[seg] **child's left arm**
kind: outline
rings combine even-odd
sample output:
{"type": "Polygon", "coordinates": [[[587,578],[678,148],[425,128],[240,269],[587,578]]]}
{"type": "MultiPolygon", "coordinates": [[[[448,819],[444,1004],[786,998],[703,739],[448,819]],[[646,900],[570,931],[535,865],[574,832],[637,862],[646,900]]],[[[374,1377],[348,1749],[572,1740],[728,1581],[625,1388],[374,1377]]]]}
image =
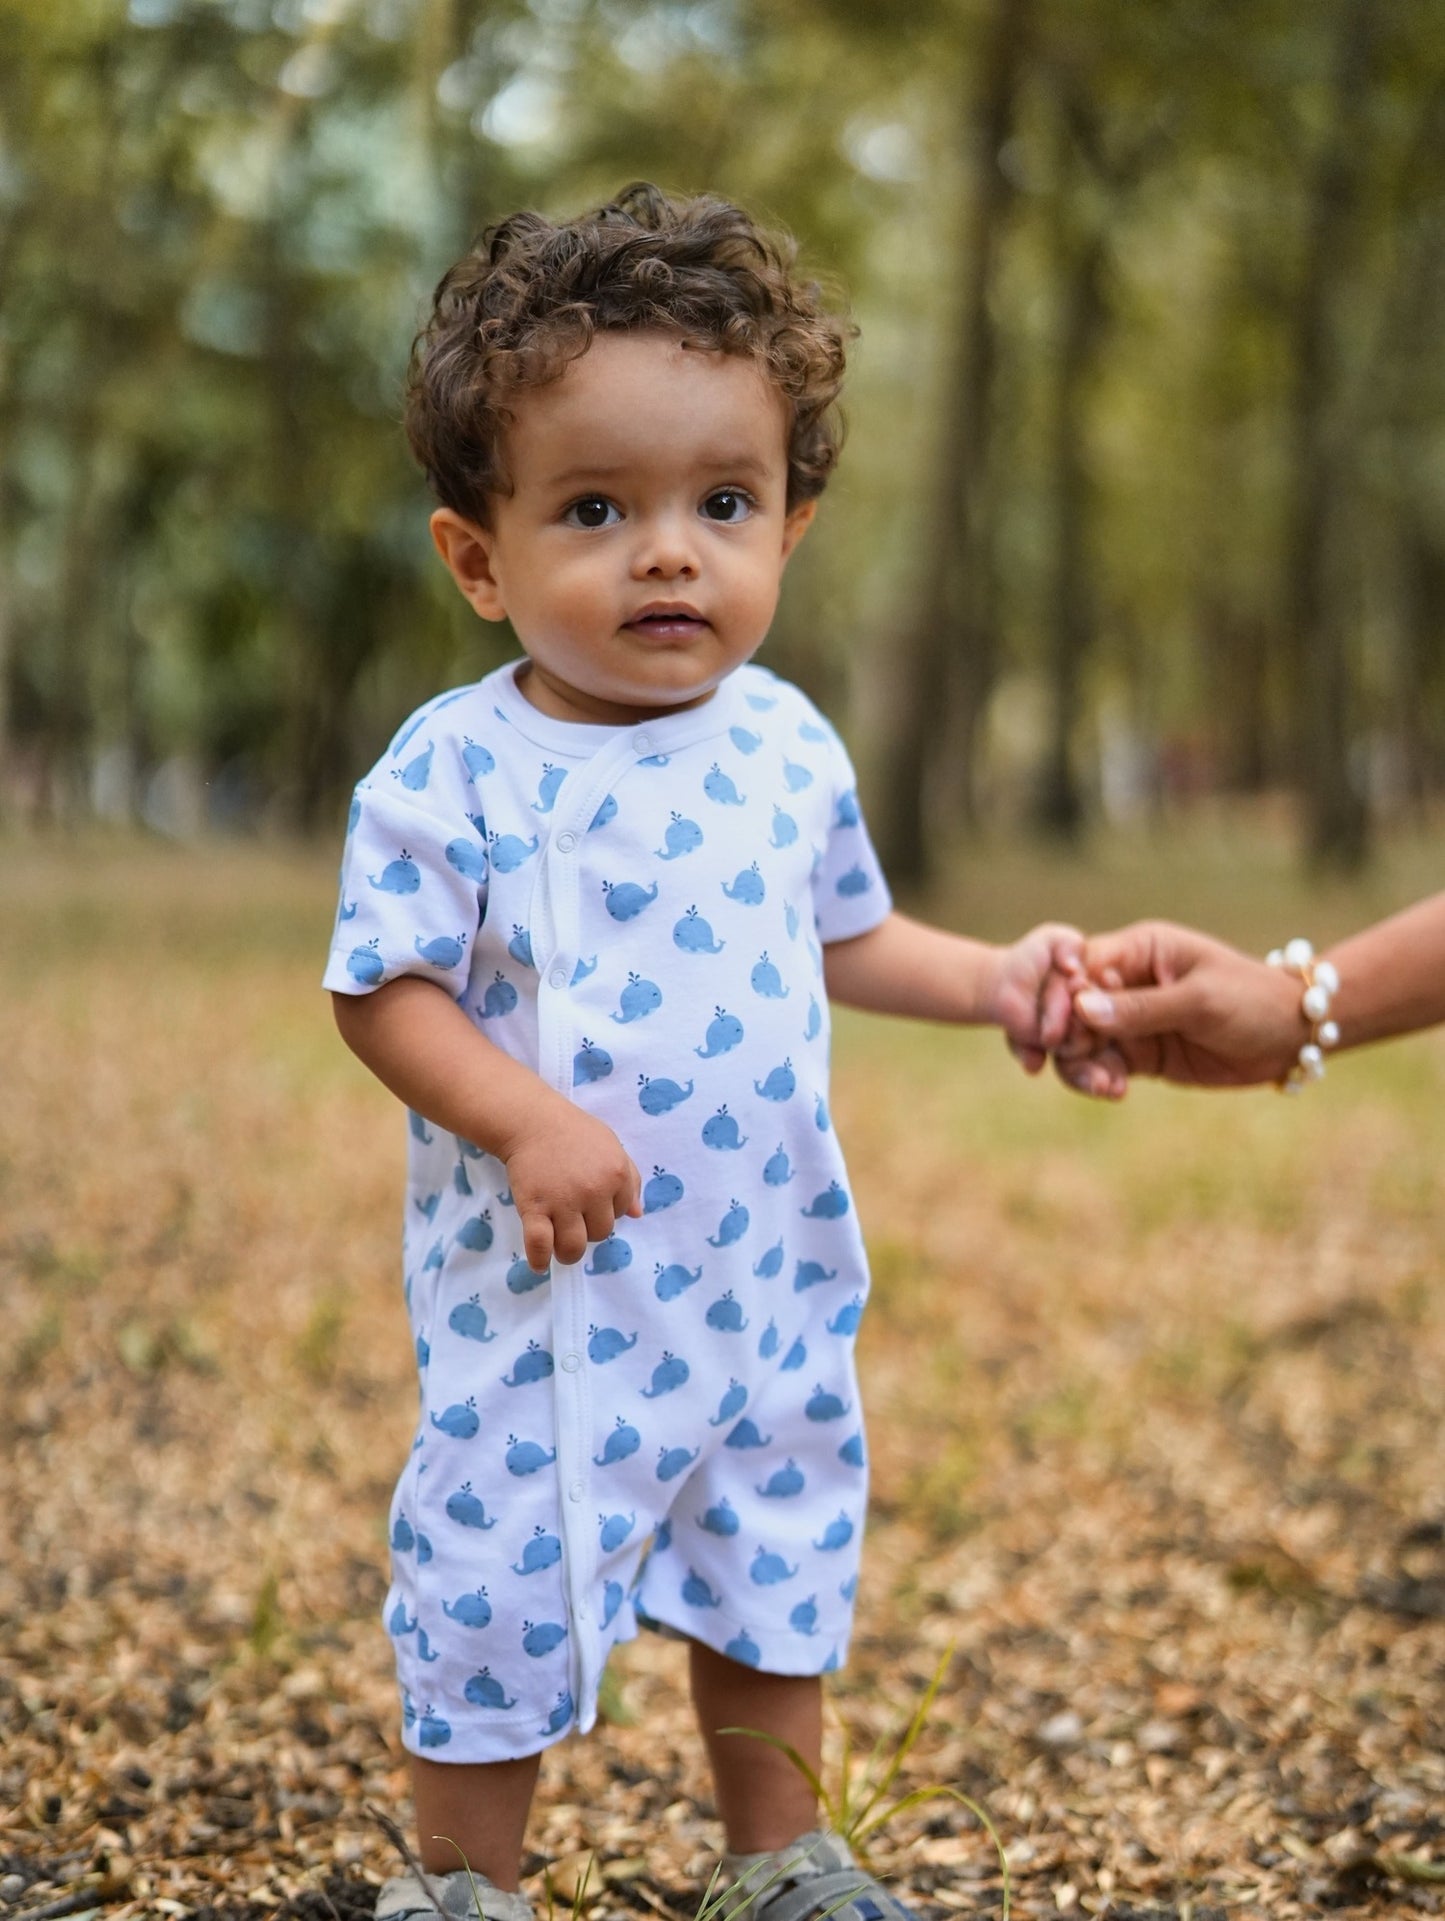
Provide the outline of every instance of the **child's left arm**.
{"type": "Polygon", "coordinates": [[[1046,922],[1007,947],[952,934],[893,912],[876,927],[854,938],[830,942],[824,949],[825,981],[830,998],[862,1009],[955,1023],[999,1025],[1029,1071],[1041,1066],[1044,1052],[1059,1045],[1068,1033],[1072,1013],[1071,988],[1081,970],[1084,938],[1074,927],[1046,922]]]}

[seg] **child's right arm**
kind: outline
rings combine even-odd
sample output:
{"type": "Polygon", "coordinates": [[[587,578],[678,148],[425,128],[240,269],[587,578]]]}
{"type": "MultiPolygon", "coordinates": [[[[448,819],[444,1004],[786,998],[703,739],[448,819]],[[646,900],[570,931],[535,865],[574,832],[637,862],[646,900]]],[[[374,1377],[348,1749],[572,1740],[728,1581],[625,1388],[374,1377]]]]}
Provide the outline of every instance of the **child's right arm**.
{"type": "Polygon", "coordinates": [[[524,1250],[530,1267],[540,1274],[553,1259],[566,1264],[581,1259],[588,1244],[608,1237],[619,1217],[641,1215],[639,1172],[613,1130],[545,1084],[538,1075],[491,1044],[445,990],[416,976],[403,976],[367,995],[332,994],[335,1017],[343,1038],[368,1068],[409,1108],[503,1161],[524,1231],[524,1250]]]}

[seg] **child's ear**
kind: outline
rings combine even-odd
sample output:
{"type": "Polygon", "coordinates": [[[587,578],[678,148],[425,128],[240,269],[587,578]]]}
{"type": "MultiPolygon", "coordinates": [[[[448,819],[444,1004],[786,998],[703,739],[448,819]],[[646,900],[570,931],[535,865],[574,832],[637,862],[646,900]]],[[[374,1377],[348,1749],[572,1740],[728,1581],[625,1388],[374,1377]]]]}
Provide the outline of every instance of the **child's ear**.
{"type": "Polygon", "coordinates": [[[816,500],[808,500],[798,505],[787,514],[784,524],[782,550],[782,559],[785,564],[813,521],[817,506],[816,500]]]}
{"type": "Polygon", "coordinates": [[[437,551],[463,596],[481,618],[495,622],[507,618],[500,588],[492,570],[492,537],[486,529],[450,508],[439,508],[430,517],[429,528],[437,551]]]}

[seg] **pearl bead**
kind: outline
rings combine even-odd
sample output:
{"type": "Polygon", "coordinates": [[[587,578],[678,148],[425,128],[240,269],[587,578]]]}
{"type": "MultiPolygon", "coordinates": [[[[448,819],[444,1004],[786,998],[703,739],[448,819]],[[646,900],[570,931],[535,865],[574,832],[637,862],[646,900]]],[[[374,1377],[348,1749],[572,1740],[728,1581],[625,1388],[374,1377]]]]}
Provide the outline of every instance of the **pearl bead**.
{"type": "Polygon", "coordinates": [[[1317,982],[1306,989],[1301,1004],[1305,1017],[1313,1023],[1323,1020],[1329,1013],[1331,997],[1329,991],[1322,985],[1317,982]]]}
{"type": "Polygon", "coordinates": [[[1340,1029],[1337,1023],[1331,1020],[1327,1020],[1320,1025],[1317,1036],[1319,1045],[1323,1048],[1333,1048],[1339,1045],[1340,1037],[1340,1029]]]}
{"type": "Polygon", "coordinates": [[[1339,991],[1340,978],[1334,965],[1327,960],[1320,960],[1313,971],[1316,984],[1322,987],[1331,995],[1339,991]]]}
{"type": "Polygon", "coordinates": [[[1323,1056],[1318,1046],[1312,1043],[1307,1043],[1301,1049],[1299,1055],[1299,1065],[1305,1075],[1310,1079],[1320,1079],[1325,1072],[1323,1056]]]}
{"type": "Polygon", "coordinates": [[[1287,943],[1284,950],[1285,965],[1293,969],[1302,969],[1310,964],[1314,951],[1310,941],[1302,937],[1296,937],[1287,943]]]}
{"type": "Polygon", "coordinates": [[[1276,948],[1271,950],[1266,957],[1266,964],[1274,968],[1281,968],[1286,964],[1283,949],[1276,948]]]}
{"type": "Polygon", "coordinates": [[[1292,1077],[1282,1083],[1282,1090],[1285,1094],[1295,1096],[1302,1091],[1304,1084],[1303,1078],[1292,1077]]]}

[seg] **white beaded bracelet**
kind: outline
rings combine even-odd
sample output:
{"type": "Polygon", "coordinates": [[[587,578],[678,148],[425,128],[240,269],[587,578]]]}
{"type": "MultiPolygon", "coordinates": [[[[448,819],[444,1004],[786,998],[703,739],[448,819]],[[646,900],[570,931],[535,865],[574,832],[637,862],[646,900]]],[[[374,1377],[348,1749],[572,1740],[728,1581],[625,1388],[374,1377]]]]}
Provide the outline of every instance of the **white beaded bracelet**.
{"type": "Polygon", "coordinates": [[[1298,1056],[1279,1085],[1281,1091],[1296,1094],[1309,1083],[1323,1078],[1325,1071],[1324,1052],[1337,1046],[1341,1037],[1338,1025],[1330,1018],[1331,1002],[1340,985],[1339,974],[1330,960],[1316,960],[1310,941],[1297,937],[1267,955],[1267,964],[1291,974],[1305,983],[1300,1010],[1311,1030],[1309,1039],[1300,1047],[1298,1056]]]}

